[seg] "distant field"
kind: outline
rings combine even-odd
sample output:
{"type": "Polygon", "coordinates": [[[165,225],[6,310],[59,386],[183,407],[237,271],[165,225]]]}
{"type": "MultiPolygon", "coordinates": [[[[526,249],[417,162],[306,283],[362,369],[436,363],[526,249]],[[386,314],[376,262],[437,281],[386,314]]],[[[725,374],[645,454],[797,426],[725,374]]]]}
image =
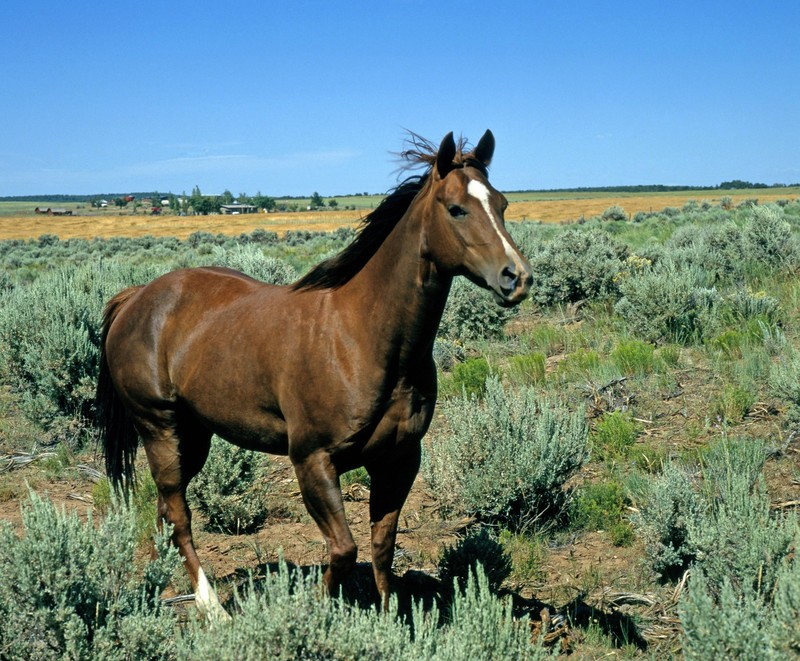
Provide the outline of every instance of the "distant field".
{"type": "MultiPolygon", "coordinates": [[[[353,226],[381,200],[379,196],[336,197],[340,208],[336,210],[260,214],[193,216],[181,217],[168,215],[154,216],[113,211],[101,215],[91,211],[87,205],[35,202],[0,202],[0,240],[36,238],[44,234],[53,234],[62,239],[121,236],[132,237],[145,235],[185,237],[197,231],[234,235],[260,229],[284,233],[289,230],[329,231],[342,226],[353,226]],[[45,216],[32,213],[36,206],[52,206],[73,209],[74,216],[45,216]],[[354,210],[341,209],[355,204],[358,208],[354,210]]],[[[732,192],[724,191],[689,191],[678,193],[629,194],[625,193],[508,193],[510,204],[505,216],[510,221],[533,220],[547,222],[564,222],[598,215],[612,205],[620,205],[629,216],[642,211],[657,211],[666,207],[681,207],[690,200],[718,204],[722,196],[732,197],[734,204],[755,197],[762,203],[783,199],[800,198],[800,187],[779,189],[761,189],[732,192]]],[[[302,208],[303,200],[291,200],[302,208]]]]}

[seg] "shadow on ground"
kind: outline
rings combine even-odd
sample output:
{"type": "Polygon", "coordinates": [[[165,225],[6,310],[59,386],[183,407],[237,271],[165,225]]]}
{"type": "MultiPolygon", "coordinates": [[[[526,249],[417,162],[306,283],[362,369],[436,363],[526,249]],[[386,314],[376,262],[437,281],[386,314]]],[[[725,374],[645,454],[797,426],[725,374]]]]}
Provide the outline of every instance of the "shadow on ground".
{"type": "MultiPolygon", "coordinates": [[[[548,646],[559,640],[563,651],[569,650],[575,641],[581,638],[580,630],[593,626],[599,628],[617,648],[632,645],[643,651],[649,648],[632,618],[613,609],[604,610],[591,605],[580,596],[561,608],[535,599],[528,599],[511,590],[503,589],[498,595],[511,598],[515,618],[529,618],[534,635],[545,634],[548,646]]],[[[446,619],[453,589],[446,586],[437,577],[423,571],[409,570],[402,575],[393,577],[392,590],[398,601],[398,610],[401,618],[409,621],[414,604],[422,603],[425,610],[431,610],[435,604],[446,619]]],[[[358,563],[341,587],[341,595],[347,603],[365,610],[377,607],[379,601],[370,563],[358,563]]],[[[260,563],[253,571],[240,570],[222,580],[240,594],[251,578],[256,591],[264,584],[264,577],[279,570],[279,562],[260,563]]],[[[300,566],[286,562],[288,568],[305,576],[320,569],[315,565],[300,566]]],[[[230,613],[236,610],[235,596],[231,596],[224,605],[230,613]]]]}

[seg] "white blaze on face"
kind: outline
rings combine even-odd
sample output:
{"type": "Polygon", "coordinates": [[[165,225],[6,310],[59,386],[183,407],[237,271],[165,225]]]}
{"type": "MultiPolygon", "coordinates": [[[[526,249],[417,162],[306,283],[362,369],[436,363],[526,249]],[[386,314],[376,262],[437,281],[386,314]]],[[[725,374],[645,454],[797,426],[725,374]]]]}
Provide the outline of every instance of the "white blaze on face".
{"type": "Polygon", "coordinates": [[[524,271],[517,252],[513,248],[506,237],[501,231],[499,219],[495,215],[490,203],[490,191],[483,183],[475,179],[471,179],[467,187],[468,194],[477,199],[478,199],[491,222],[503,245],[505,252],[508,257],[520,271],[524,271]]]}

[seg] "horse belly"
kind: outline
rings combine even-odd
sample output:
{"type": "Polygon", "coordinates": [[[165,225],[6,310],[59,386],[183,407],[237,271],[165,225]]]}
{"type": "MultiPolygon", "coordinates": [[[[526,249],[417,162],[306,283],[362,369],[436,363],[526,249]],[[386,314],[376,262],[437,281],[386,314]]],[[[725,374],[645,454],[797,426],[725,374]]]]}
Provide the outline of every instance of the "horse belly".
{"type": "Polygon", "coordinates": [[[255,386],[244,387],[248,380],[244,375],[232,383],[227,378],[215,379],[212,375],[216,370],[210,370],[209,376],[201,380],[202,388],[194,385],[181,389],[179,398],[207,428],[226,440],[247,449],[283,455],[288,453],[287,425],[276,402],[265,392],[255,386]]]}

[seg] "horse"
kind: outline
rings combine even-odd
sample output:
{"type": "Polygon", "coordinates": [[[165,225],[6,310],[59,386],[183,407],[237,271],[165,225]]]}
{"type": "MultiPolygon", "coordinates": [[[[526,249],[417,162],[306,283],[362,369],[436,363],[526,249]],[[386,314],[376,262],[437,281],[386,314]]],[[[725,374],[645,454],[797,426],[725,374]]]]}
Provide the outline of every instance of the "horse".
{"type": "Polygon", "coordinates": [[[102,322],[100,368],[97,393],[98,422],[109,480],[124,491],[132,484],[137,444],[142,443],[158,493],[158,519],[172,525],[172,540],[184,559],[199,610],[209,616],[227,616],[206,576],[194,546],[185,490],[207,459],[213,433],[242,448],[288,456],[294,468],[304,503],[327,543],[329,563],[323,574],[323,584],[331,594],[357,562],[357,548],[346,520],[338,477],[353,468],[365,467],[372,481],[369,506],[373,576],[379,597],[387,605],[399,515],[420,467],[421,441],[431,422],[438,391],[433,345],[453,278],[462,275],[491,292],[498,305],[517,306],[530,291],[532,269],[505,228],[506,198],[488,182],[488,167],[495,149],[495,138],[488,129],[473,149],[449,132],[438,146],[413,134],[410,147],[401,153],[409,165],[424,170],[403,180],[363,221],[353,241],[338,254],[317,265],[290,286],[266,284],[228,268],[202,267],[175,270],[145,285],[124,289],[107,303],[102,322]]]}

